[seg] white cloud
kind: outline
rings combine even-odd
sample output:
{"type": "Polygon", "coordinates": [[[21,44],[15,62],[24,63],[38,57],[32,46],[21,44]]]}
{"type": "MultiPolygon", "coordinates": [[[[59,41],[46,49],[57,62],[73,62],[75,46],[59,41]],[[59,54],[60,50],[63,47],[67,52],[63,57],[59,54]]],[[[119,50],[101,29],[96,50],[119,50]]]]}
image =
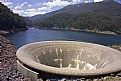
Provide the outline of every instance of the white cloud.
{"type": "Polygon", "coordinates": [[[17,13],[22,16],[32,16],[40,14],[44,14],[48,12],[42,11],[38,11],[37,9],[31,8],[33,9],[21,10],[16,10],[16,9],[12,11],[15,13],[17,13]]]}
{"type": "Polygon", "coordinates": [[[0,2],[3,2],[1,3],[7,6],[10,6],[14,3],[10,2],[4,2],[1,0],[0,2]]]}
{"type": "Polygon", "coordinates": [[[9,7],[7,8],[13,8],[13,3],[8,0],[9,1],[1,0],[0,1],[1,3],[7,6],[9,7]]]}
{"type": "Polygon", "coordinates": [[[13,10],[14,14],[15,13],[21,14],[24,13],[24,10],[13,10]]]}
{"type": "Polygon", "coordinates": [[[46,7],[42,7],[38,9],[34,8],[28,9],[24,12],[24,16],[32,16],[40,14],[44,14],[48,12],[44,11],[48,9],[46,7]],[[43,11],[42,12],[42,10],[43,10],[43,11]]]}
{"type": "Polygon", "coordinates": [[[22,7],[27,4],[29,3],[27,2],[25,2],[20,5],[22,7]]]}
{"type": "Polygon", "coordinates": [[[25,2],[20,5],[15,7],[14,9],[20,9],[24,6],[28,4],[28,2],[25,2]]]}
{"type": "Polygon", "coordinates": [[[82,2],[79,0],[72,0],[74,4],[75,3],[82,2]]]}
{"type": "Polygon", "coordinates": [[[94,0],[94,2],[99,2],[104,0],[94,0]]]}
{"type": "Polygon", "coordinates": [[[25,11],[30,12],[37,11],[37,9],[31,8],[32,9],[28,9],[25,11]]]}
{"type": "Polygon", "coordinates": [[[40,14],[45,14],[47,12],[42,11],[44,12],[38,11],[34,11],[30,12],[24,12],[24,16],[32,16],[40,14]]]}
{"type": "Polygon", "coordinates": [[[29,3],[28,7],[32,7],[31,3],[30,5],[29,3]]]}
{"type": "Polygon", "coordinates": [[[39,11],[38,8],[32,8],[25,10],[20,9],[22,10],[19,9],[14,9],[13,12],[16,13],[17,13],[22,16],[32,16],[40,14],[44,14],[47,13],[48,10],[47,9],[46,7],[42,7],[42,9],[41,7],[39,11]],[[47,11],[45,11],[46,9],[47,11]],[[43,10],[43,11],[42,12],[42,10],[43,10]]]}
{"type": "Polygon", "coordinates": [[[37,6],[41,6],[42,4],[43,3],[38,3],[37,6]]]}
{"type": "Polygon", "coordinates": [[[40,8],[37,9],[41,11],[46,10],[51,10],[49,8],[45,7],[42,7],[40,8]]]}
{"type": "Polygon", "coordinates": [[[0,1],[1,2],[3,3],[5,1],[1,0],[0,1]]]}
{"type": "Polygon", "coordinates": [[[13,9],[20,9],[22,7],[19,6],[17,6],[13,9]]]}
{"type": "Polygon", "coordinates": [[[61,1],[63,0],[54,0],[51,2],[46,2],[42,4],[45,6],[47,6],[53,8],[51,7],[61,6],[65,6],[71,4],[71,2],[67,1],[63,1],[65,0],[61,1]]]}

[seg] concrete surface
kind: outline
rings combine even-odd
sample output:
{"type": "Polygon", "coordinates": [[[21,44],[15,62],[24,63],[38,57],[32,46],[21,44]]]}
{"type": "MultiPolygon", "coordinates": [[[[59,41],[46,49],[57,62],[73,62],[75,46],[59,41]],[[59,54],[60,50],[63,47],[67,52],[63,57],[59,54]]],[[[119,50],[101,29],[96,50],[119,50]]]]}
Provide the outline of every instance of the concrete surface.
{"type": "MultiPolygon", "coordinates": [[[[16,54],[19,61],[29,67],[34,69],[34,70],[38,71],[38,73],[42,71],[42,72],[49,73],[56,75],[71,76],[77,76],[82,77],[91,76],[95,76],[109,74],[116,72],[121,71],[121,52],[118,51],[114,49],[104,46],[96,44],[83,42],[69,41],[47,41],[43,42],[38,42],[32,43],[25,45],[18,49],[17,54],[16,54]]],[[[18,69],[20,69],[19,66],[18,69]]],[[[28,75],[27,73],[26,75],[28,75]]]]}

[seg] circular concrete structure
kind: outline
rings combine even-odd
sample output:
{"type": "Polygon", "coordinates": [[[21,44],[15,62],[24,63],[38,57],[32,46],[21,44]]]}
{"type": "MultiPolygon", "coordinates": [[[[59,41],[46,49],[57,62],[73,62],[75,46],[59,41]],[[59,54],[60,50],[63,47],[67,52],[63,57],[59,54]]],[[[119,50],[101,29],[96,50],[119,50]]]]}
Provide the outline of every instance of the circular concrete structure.
{"type": "MultiPolygon", "coordinates": [[[[121,71],[121,52],[118,51],[114,49],[104,46],[96,44],[82,42],[70,41],[47,41],[43,42],[37,42],[25,45],[18,49],[17,53],[17,57],[19,61],[21,64],[29,69],[34,70],[39,73],[40,72],[49,73],[55,75],[65,76],[90,77],[102,75],[105,75],[121,71]]],[[[20,68],[19,66],[18,68],[20,68]]]]}

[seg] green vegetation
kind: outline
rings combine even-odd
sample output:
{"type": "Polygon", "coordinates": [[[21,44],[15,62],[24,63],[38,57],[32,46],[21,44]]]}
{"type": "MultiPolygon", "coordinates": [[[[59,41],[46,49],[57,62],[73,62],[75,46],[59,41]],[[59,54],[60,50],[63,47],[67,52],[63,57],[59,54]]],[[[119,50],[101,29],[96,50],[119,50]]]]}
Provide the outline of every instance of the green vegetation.
{"type": "Polygon", "coordinates": [[[23,17],[21,17],[17,14],[15,14],[11,11],[10,10],[10,9],[6,7],[8,6],[3,5],[0,1],[0,30],[11,30],[22,29],[26,29],[26,24],[23,17]]]}
{"type": "Polygon", "coordinates": [[[32,27],[33,26],[33,22],[27,17],[23,17],[25,22],[26,22],[26,26],[32,27]]]}
{"type": "Polygon", "coordinates": [[[59,10],[42,15],[38,15],[31,18],[32,19],[34,20],[35,25],[36,25],[42,28],[47,28],[64,29],[69,29],[85,31],[101,33],[108,34],[112,34],[121,33],[121,4],[116,2],[112,0],[108,1],[104,1],[95,3],[88,3],[86,4],[84,3],[72,5],[67,6],[59,10]]]}
{"type": "Polygon", "coordinates": [[[109,0],[111,1],[105,1],[93,3],[82,3],[73,5],[69,5],[59,10],[54,11],[43,15],[37,15],[29,18],[35,21],[37,21],[37,20],[45,18],[56,15],[56,14],[67,13],[73,14],[77,14],[85,12],[93,12],[100,13],[112,16],[115,16],[121,18],[121,4],[116,2],[112,0],[113,1],[109,0]]]}
{"type": "Polygon", "coordinates": [[[116,17],[110,16],[108,16],[104,14],[93,12],[83,12],[85,13],[75,14],[65,13],[57,14],[53,16],[39,20],[36,24],[37,26],[42,27],[50,28],[65,29],[72,29],[72,28],[80,30],[86,30],[101,31],[109,31],[117,33],[121,33],[121,19],[116,17]]]}

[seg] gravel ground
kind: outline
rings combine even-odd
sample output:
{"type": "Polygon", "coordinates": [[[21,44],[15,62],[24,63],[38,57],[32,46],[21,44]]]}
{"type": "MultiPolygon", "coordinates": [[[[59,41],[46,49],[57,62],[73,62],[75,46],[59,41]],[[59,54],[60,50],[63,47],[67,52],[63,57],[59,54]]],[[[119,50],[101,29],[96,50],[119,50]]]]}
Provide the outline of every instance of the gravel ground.
{"type": "MultiPolygon", "coordinates": [[[[17,59],[15,53],[16,55],[16,50],[12,45],[9,40],[8,40],[5,38],[1,36],[0,37],[0,81],[31,81],[30,79],[25,77],[24,75],[19,72],[18,73],[16,60],[17,59]]],[[[86,80],[87,81],[121,81],[121,77],[118,76],[112,77],[106,76],[108,77],[105,77],[101,79],[97,79],[89,80],[91,79],[86,80]]],[[[118,45],[118,50],[121,51],[121,44],[119,47],[118,45]]],[[[36,80],[38,81],[42,81],[41,78],[40,80],[36,80]]],[[[65,80],[59,80],[62,81],[67,81],[65,80]]],[[[79,80],[81,81],[85,81],[85,80],[79,80]]],[[[121,76],[121,74],[119,74],[120,76],[121,76]]],[[[46,80],[49,81],[51,80],[46,80]]]]}
{"type": "Polygon", "coordinates": [[[17,67],[16,63],[17,65],[16,61],[16,57],[15,52],[16,54],[16,49],[14,48],[10,42],[10,41],[5,38],[1,36],[0,37],[0,81],[32,81],[28,78],[25,78],[23,74],[22,74],[17,71],[17,68],[16,65],[17,67]]]}

